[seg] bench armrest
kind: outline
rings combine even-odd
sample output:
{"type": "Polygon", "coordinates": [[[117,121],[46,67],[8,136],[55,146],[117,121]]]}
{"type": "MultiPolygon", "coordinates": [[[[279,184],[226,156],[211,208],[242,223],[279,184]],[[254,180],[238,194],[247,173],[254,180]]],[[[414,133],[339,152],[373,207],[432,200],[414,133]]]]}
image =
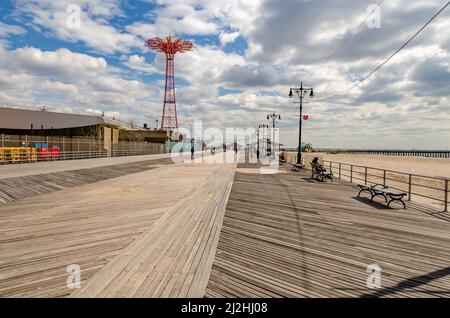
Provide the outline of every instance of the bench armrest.
{"type": "Polygon", "coordinates": [[[378,186],[383,188],[383,189],[387,188],[387,186],[380,184],[375,184],[370,187],[374,189],[378,186]]]}

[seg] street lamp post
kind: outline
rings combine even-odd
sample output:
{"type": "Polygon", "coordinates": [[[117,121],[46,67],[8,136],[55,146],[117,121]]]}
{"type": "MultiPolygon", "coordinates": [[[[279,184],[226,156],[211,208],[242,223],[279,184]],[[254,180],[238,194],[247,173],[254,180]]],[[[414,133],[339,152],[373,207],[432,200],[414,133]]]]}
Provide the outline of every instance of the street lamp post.
{"type": "Polygon", "coordinates": [[[275,143],[274,145],[275,139],[275,121],[277,120],[281,120],[281,118],[280,114],[271,113],[273,114],[267,114],[267,120],[272,119],[272,144],[271,142],[272,150],[272,158],[274,158],[275,154],[275,143]]]}
{"type": "Polygon", "coordinates": [[[303,87],[303,84],[301,83],[300,87],[290,88],[289,97],[291,98],[293,97],[293,93],[296,93],[299,97],[299,110],[300,114],[299,121],[299,143],[297,157],[297,164],[301,165],[302,161],[301,159],[302,153],[301,155],[302,134],[302,118],[303,102],[303,98],[309,91],[309,95],[311,98],[315,96],[314,95],[313,88],[307,88],[303,87]]]}
{"type": "Polygon", "coordinates": [[[259,160],[259,154],[260,152],[259,147],[260,149],[259,144],[260,146],[259,142],[260,136],[259,130],[260,132],[259,126],[257,130],[256,129],[257,135],[257,150],[256,154],[257,156],[257,160],[259,160]]]}
{"type": "MultiPolygon", "coordinates": [[[[263,129],[263,134],[262,132],[263,137],[265,136],[264,131],[264,129],[267,129],[268,127],[268,125],[264,124],[260,124],[258,127],[258,134],[257,151],[257,157],[259,160],[260,152],[260,135],[259,135],[261,127],[263,129]]],[[[265,149],[267,148],[266,146],[265,149]]],[[[264,146],[264,143],[263,144],[264,146]]]]}

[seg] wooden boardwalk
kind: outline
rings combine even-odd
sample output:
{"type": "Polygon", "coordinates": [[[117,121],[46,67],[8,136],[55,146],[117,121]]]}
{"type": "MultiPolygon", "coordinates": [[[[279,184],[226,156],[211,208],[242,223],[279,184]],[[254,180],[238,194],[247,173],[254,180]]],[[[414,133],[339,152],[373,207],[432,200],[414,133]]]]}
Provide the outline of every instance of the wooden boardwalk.
{"type": "MultiPolygon", "coordinates": [[[[309,175],[284,170],[277,174],[258,174],[258,165],[197,164],[172,164],[143,161],[116,166],[89,168],[98,169],[60,177],[66,186],[0,205],[0,297],[350,297],[450,297],[450,215],[410,202],[407,209],[385,209],[383,205],[369,203],[367,199],[357,199],[355,186],[345,182],[321,183],[309,180],[309,175]],[[81,289],[70,289],[66,286],[67,266],[75,263],[81,267],[81,289]],[[376,264],[381,268],[381,289],[367,289],[367,265],[376,264]]],[[[12,186],[25,192],[27,183],[18,183],[12,186]]]]}
{"type": "Polygon", "coordinates": [[[436,212],[413,203],[408,203],[409,209],[386,209],[381,204],[370,204],[367,199],[355,199],[357,192],[354,186],[344,182],[322,183],[309,180],[309,175],[288,172],[275,175],[263,175],[252,173],[255,169],[249,169],[249,173],[237,172],[229,200],[216,255],[205,297],[435,297],[450,297],[450,218],[448,214],[436,212]],[[381,269],[381,288],[374,290],[367,287],[366,282],[368,277],[367,268],[371,264],[377,264],[381,269]]]}
{"type": "Polygon", "coordinates": [[[214,257],[224,215],[227,201],[234,175],[234,169],[225,167],[214,168],[206,182],[198,184],[187,197],[166,212],[158,221],[131,244],[120,252],[116,257],[90,279],[80,290],[73,293],[72,297],[200,297],[204,295],[214,257]]]}
{"type": "MultiPolygon", "coordinates": [[[[231,187],[233,168],[205,166],[198,165],[171,165],[97,182],[38,196],[25,200],[0,205],[0,297],[60,297],[70,295],[74,290],[66,287],[67,265],[76,264],[81,267],[81,285],[87,293],[100,291],[91,287],[97,287],[95,275],[104,268],[117,270],[121,264],[127,265],[127,255],[132,256],[136,248],[142,247],[160,251],[165,243],[167,248],[164,260],[163,270],[170,269],[170,273],[184,273],[184,280],[176,281],[170,291],[189,294],[204,293],[211,265],[215,250],[213,242],[217,242],[226,202],[225,194],[231,187]],[[181,271],[167,263],[173,258],[184,262],[181,271]]],[[[128,295],[125,288],[118,294],[108,291],[112,295],[128,295]]],[[[153,291],[147,288],[139,291],[145,295],[153,291]]]]}
{"type": "Polygon", "coordinates": [[[133,173],[149,170],[164,164],[172,164],[170,157],[165,159],[157,159],[138,162],[81,169],[72,170],[50,173],[0,179],[0,204],[30,198],[39,195],[46,194],[65,189],[93,183],[122,176],[133,173]]]}

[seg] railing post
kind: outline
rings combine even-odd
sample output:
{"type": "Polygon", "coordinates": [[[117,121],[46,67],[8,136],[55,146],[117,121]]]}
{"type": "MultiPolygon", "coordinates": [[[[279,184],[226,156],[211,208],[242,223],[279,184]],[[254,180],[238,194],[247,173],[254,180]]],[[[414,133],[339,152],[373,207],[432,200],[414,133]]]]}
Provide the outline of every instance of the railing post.
{"type": "Polygon", "coordinates": [[[25,135],[25,157],[27,162],[31,162],[31,152],[28,148],[28,137],[29,136],[25,135]]]}
{"type": "Polygon", "coordinates": [[[45,137],[45,142],[47,147],[46,150],[47,148],[46,153],[46,161],[50,161],[51,160],[49,151],[50,147],[49,149],[50,146],[48,142],[48,136],[45,137]]]}
{"type": "Polygon", "coordinates": [[[332,162],[330,160],[330,173],[332,170],[332,162]]]}
{"type": "Polygon", "coordinates": [[[446,179],[445,182],[445,193],[444,212],[447,212],[448,210],[448,200],[449,184],[449,179],[446,179]]]}
{"type": "Polygon", "coordinates": [[[411,194],[412,180],[412,176],[413,175],[409,174],[408,190],[408,201],[412,200],[411,199],[411,194]]]}
{"type": "Polygon", "coordinates": [[[351,166],[350,169],[351,167],[350,172],[350,181],[352,184],[353,174],[353,165],[349,165],[351,166]]]}
{"type": "Polygon", "coordinates": [[[365,167],[365,185],[367,185],[367,167],[365,167]]]}
{"type": "Polygon", "coordinates": [[[339,179],[341,179],[341,163],[339,163],[339,179]]]}
{"type": "Polygon", "coordinates": [[[1,145],[3,153],[3,158],[4,164],[7,164],[6,156],[6,152],[4,150],[4,135],[2,132],[1,137],[1,145]]]}
{"type": "Polygon", "coordinates": [[[386,184],[386,170],[383,170],[383,185],[385,188],[386,184]]]}

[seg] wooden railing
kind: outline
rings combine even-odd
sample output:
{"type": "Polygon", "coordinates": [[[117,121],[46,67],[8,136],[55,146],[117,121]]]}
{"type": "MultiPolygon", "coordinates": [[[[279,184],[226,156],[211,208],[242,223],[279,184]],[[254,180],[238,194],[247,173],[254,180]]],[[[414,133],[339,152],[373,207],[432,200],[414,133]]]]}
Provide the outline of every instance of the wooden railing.
{"type": "Polygon", "coordinates": [[[333,172],[334,176],[345,181],[368,184],[381,184],[398,190],[408,192],[408,201],[413,197],[418,197],[422,201],[443,207],[444,212],[448,211],[449,202],[450,180],[449,178],[432,177],[423,175],[413,174],[383,169],[325,160],[323,163],[324,167],[328,168],[333,172]]]}

